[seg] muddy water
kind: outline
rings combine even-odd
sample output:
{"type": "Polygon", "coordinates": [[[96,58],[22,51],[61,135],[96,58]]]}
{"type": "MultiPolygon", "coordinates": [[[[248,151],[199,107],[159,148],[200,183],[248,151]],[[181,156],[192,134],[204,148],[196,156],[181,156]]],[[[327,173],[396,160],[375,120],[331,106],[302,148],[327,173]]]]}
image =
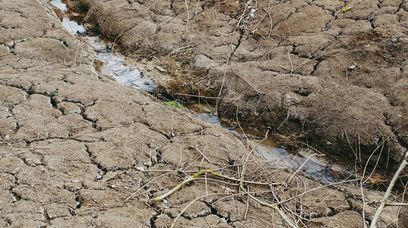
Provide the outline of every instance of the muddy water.
{"type": "MultiPolygon", "coordinates": [[[[78,22],[70,19],[67,15],[69,10],[66,4],[60,0],[52,0],[51,4],[58,9],[63,12],[65,16],[62,20],[62,24],[68,32],[74,35],[80,35],[87,40],[90,46],[92,46],[97,55],[96,57],[98,61],[102,62],[102,66],[98,69],[102,75],[114,78],[120,84],[137,89],[152,92],[156,89],[152,80],[143,76],[139,70],[135,67],[126,65],[126,58],[122,53],[114,52],[111,45],[103,41],[97,36],[90,36],[85,34],[86,32],[85,28],[78,22]]],[[[275,144],[266,142],[260,143],[255,140],[251,143],[255,144],[256,151],[259,155],[265,158],[268,162],[272,163],[278,167],[295,171],[299,169],[304,173],[312,178],[324,183],[331,183],[337,181],[327,165],[317,162],[312,153],[309,157],[290,153],[284,149],[278,147],[275,144]]],[[[221,126],[221,121],[218,117],[207,112],[198,112],[198,117],[204,121],[221,126]]],[[[239,137],[243,135],[231,129],[227,129],[239,137]]]]}

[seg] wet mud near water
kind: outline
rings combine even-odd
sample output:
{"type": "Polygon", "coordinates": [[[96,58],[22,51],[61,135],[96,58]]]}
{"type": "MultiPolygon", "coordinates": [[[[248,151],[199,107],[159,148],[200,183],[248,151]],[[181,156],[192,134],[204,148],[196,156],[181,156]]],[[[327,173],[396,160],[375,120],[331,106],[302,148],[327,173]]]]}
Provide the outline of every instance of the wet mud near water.
{"type": "MultiPolygon", "coordinates": [[[[114,51],[112,44],[104,41],[98,36],[92,36],[88,35],[86,30],[80,21],[76,20],[69,16],[70,10],[64,2],[60,0],[53,0],[51,4],[63,12],[62,23],[65,29],[73,35],[77,35],[85,38],[88,43],[94,50],[97,54],[97,59],[101,65],[96,67],[102,75],[113,78],[120,84],[137,89],[149,92],[154,92],[156,87],[151,79],[143,76],[141,72],[134,66],[128,66],[126,62],[126,57],[121,53],[114,51]]],[[[282,168],[290,170],[300,170],[306,175],[314,179],[323,183],[333,183],[340,180],[340,175],[336,176],[324,162],[322,163],[315,160],[313,155],[306,157],[296,153],[291,153],[280,147],[269,139],[265,142],[253,141],[251,143],[255,145],[255,149],[257,154],[265,159],[271,164],[275,164],[282,168]]],[[[252,135],[244,135],[228,125],[226,121],[222,121],[217,115],[211,114],[211,112],[203,112],[201,108],[204,105],[190,104],[188,108],[197,111],[197,116],[202,120],[209,123],[224,127],[243,140],[246,136],[254,140],[259,137],[252,135]]],[[[342,170],[342,178],[346,172],[342,170]]]]}

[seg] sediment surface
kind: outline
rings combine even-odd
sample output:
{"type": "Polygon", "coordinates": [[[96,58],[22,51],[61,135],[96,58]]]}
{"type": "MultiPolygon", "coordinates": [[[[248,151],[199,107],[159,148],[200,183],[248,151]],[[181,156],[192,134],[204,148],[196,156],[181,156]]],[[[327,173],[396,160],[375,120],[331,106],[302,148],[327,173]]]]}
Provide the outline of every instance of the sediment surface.
{"type": "MultiPolygon", "coordinates": [[[[63,29],[60,21],[47,0],[0,0],[0,227],[169,227],[173,224],[178,227],[286,227],[282,217],[273,209],[250,197],[237,187],[240,181],[255,199],[271,203],[282,202],[276,206],[299,226],[321,227],[362,227],[364,222],[369,222],[383,193],[365,189],[362,201],[360,189],[351,185],[334,185],[326,187],[291,170],[280,170],[254,156],[250,147],[222,128],[201,121],[188,111],[164,106],[153,97],[145,93],[121,86],[98,73],[94,68],[95,52],[78,36],[73,36],[63,29]],[[200,168],[215,170],[228,178],[211,175],[203,175],[160,202],[152,202],[152,198],[166,193],[200,168]]],[[[382,217],[381,225],[397,225],[400,207],[387,207],[382,217]]],[[[122,7],[126,5],[148,6],[148,1],[116,1],[114,5],[122,7]]],[[[317,77],[300,76],[296,73],[284,80],[306,79],[320,81],[317,77]]],[[[226,22],[230,19],[229,12],[213,11],[215,17],[224,17],[226,22]]],[[[172,2],[168,14],[177,13],[178,2],[172,2]]],[[[373,95],[389,107],[384,96],[373,91],[373,95]]],[[[158,2],[154,10],[165,10],[168,4],[158,2]]],[[[322,7],[310,6],[313,13],[322,12],[322,7]]],[[[308,28],[313,32],[313,27],[323,22],[313,21],[308,28]]],[[[358,86],[343,88],[364,90],[358,86]]],[[[144,12],[131,8],[127,12],[144,12]]],[[[319,17],[325,23],[329,17],[319,17]]],[[[251,40],[241,38],[241,44],[251,40]]],[[[169,28],[177,29],[177,26],[169,24],[169,28]]],[[[151,19],[139,22],[141,26],[151,19]]],[[[242,47],[235,42],[237,51],[242,47]]],[[[390,131],[390,126],[380,125],[390,131]]],[[[396,93],[395,97],[407,95],[396,93]]],[[[136,29],[134,24],[128,30],[136,29]]],[[[147,10],[146,15],[155,11],[147,10]]]]}
{"type": "Polygon", "coordinates": [[[273,0],[243,1],[227,0],[215,1],[207,0],[141,1],[111,0],[102,2],[95,0],[72,1],[89,13],[85,20],[96,27],[104,35],[117,43],[136,58],[144,60],[146,70],[169,94],[186,94],[207,97],[222,97],[222,101],[217,102],[219,115],[235,119],[237,111],[241,120],[264,129],[269,126],[277,132],[305,137],[307,142],[330,153],[336,152],[353,160],[360,151],[366,159],[374,151],[393,161],[401,161],[408,145],[408,66],[407,62],[408,56],[408,2],[404,0],[355,0],[351,1],[329,0],[273,0]]]}

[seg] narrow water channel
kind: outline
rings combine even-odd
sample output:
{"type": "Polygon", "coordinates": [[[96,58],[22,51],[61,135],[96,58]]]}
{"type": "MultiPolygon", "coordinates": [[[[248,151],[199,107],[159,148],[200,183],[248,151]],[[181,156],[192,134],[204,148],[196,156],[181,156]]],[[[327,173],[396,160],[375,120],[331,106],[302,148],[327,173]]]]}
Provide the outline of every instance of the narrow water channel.
{"type": "MultiPolygon", "coordinates": [[[[136,67],[126,65],[126,56],[120,53],[114,51],[110,45],[97,36],[90,36],[86,34],[86,29],[78,22],[69,18],[68,14],[69,10],[66,4],[60,0],[52,0],[50,5],[63,12],[62,24],[67,31],[71,34],[83,37],[94,50],[97,54],[96,59],[101,62],[102,66],[98,69],[101,74],[114,79],[119,83],[125,86],[144,91],[153,92],[156,87],[153,81],[143,75],[136,67]]],[[[290,153],[286,150],[278,147],[272,143],[264,142],[260,143],[254,139],[253,143],[256,148],[256,153],[264,158],[269,162],[280,168],[295,170],[300,170],[306,175],[323,183],[332,183],[340,180],[333,175],[332,170],[325,164],[315,160],[315,154],[305,155],[306,156],[290,153]]],[[[221,126],[221,121],[217,116],[206,113],[198,113],[197,116],[204,121],[221,126]]],[[[231,129],[228,129],[237,136],[241,134],[231,129]]]]}
{"type": "Polygon", "coordinates": [[[67,15],[69,9],[65,3],[60,0],[52,0],[50,4],[62,11],[65,15],[62,19],[62,24],[69,33],[73,35],[80,35],[87,40],[88,44],[93,48],[96,53],[96,60],[102,62],[102,66],[100,69],[101,74],[111,77],[121,84],[130,87],[150,92],[154,92],[155,88],[153,81],[143,76],[137,68],[125,65],[126,57],[122,54],[117,52],[113,52],[112,47],[97,36],[93,36],[85,35],[86,30],[83,25],[80,24],[76,21],[70,19],[67,15]]]}

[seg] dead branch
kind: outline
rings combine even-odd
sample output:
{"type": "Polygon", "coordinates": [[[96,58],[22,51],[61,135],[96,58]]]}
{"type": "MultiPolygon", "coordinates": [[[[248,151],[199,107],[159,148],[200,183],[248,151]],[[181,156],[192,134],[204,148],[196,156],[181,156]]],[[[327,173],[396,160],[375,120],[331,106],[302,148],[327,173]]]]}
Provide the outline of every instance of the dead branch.
{"type": "Polygon", "coordinates": [[[388,187],[379,207],[378,207],[370,225],[370,228],[375,228],[377,227],[377,223],[380,218],[383,211],[392,192],[392,190],[394,186],[400,175],[408,163],[407,161],[408,157],[408,150],[405,155],[405,158],[401,163],[398,169],[392,179],[388,187]]]}

